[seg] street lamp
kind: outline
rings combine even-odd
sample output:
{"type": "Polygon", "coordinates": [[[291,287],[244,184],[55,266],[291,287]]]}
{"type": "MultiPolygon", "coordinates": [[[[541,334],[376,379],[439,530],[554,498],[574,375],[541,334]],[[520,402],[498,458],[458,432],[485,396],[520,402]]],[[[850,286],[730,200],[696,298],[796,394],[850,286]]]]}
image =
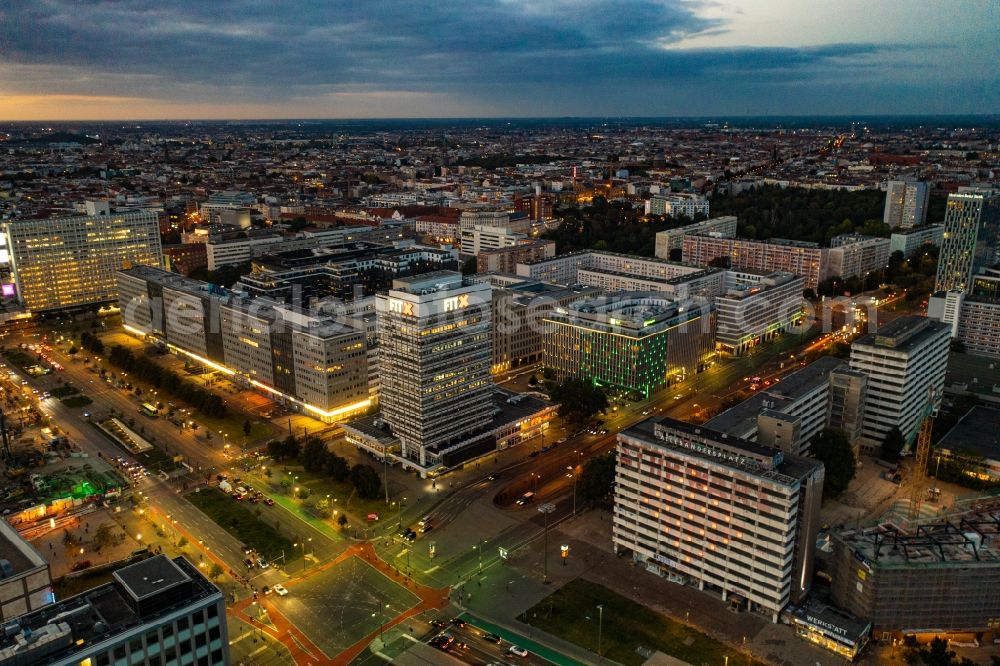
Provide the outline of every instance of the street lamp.
{"type": "Polygon", "coordinates": [[[407,499],[403,496],[396,504],[398,505],[397,510],[397,529],[401,529],[401,512],[403,504],[407,499]]]}
{"type": "Polygon", "coordinates": [[[573,467],[571,466],[567,466],[566,470],[570,470],[568,476],[572,477],[573,483],[573,507],[572,514],[574,517],[576,512],[577,490],[577,476],[573,467]]]}
{"type": "Polygon", "coordinates": [[[596,607],[599,611],[599,623],[598,646],[598,654],[599,660],[602,660],[602,640],[603,618],[603,604],[596,607]]]}
{"type": "Polygon", "coordinates": [[[549,515],[555,511],[555,506],[551,503],[544,503],[538,507],[538,511],[545,515],[544,532],[544,559],[543,557],[544,568],[543,583],[549,584],[547,563],[548,561],[548,523],[549,515]]]}
{"type": "Polygon", "coordinates": [[[483,564],[482,558],[483,556],[483,551],[486,540],[481,538],[477,546],[473,546],[474,550],[478,550],[478,570],[480,575],[482,574],[483,564]]]}

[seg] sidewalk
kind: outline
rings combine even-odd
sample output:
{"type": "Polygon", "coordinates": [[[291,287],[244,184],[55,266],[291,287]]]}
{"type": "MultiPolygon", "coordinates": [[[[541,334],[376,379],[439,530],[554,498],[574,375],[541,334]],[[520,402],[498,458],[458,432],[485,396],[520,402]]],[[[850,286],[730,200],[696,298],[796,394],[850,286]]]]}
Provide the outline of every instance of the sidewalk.
{"type": "Polygon", "coordinates": [[[722,599],[689,586],[678,585],[644,570],[628,558],[617,557],[612,551],[610,531],[611,525],[609,513],[595,510],[568,522],[550,533],[550,546],[561,539],[571,545],[570,570],[575,558],[583,559],[583,577],[675,620],[692,626],[738,650],[745,650],[755,657],[782,666],[799,666],[803,664],[815,664],[819,666],[842,666],[843,659],[796,637],[791,627],[770,622],[768,618],[747,612],[732,613],[722,599]]]}

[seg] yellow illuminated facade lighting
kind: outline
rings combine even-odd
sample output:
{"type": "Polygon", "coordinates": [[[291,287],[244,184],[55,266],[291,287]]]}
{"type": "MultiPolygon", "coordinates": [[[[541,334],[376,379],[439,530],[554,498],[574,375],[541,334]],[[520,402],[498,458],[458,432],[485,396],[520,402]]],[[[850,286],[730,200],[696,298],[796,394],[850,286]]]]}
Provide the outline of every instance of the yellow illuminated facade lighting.
{"type": "MultiPolygon", "coordinates": [[[[371,406],[373,400],[369,398],[347,405],[330,410],[326,410],[279,391],[272,387],[257,380],[248,377],[232,369],[172,344],[167,343],[167,347],[206,366],[230,376],[238,375],[248,380],[250,384],[268,393],[282,398],[299,405],[308,411],[324,419],[332,419],[361,411],[371,406]]],[[[124,324],[123,328],[132,333],[144,337],[148,334],[140,330],[124,324]]]]}

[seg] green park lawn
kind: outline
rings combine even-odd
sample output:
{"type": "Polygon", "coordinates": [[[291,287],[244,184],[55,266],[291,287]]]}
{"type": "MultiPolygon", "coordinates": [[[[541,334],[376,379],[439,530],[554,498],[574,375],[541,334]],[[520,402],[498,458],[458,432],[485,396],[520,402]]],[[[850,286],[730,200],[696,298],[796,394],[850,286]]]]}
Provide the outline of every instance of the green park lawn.
{"type": "Polygon", "coordinates": [[[293,547],[293,542],[261,519],[243,503],[235,500],[223,492],[215,488],[206,488],[187,494],[185,498],[220,526],[241,542],[253,548],[268,560],[277,561],[284,555],[285,565],[294,560],[296,551],[293,547]]]}
{"type": "MultiPolygon", "coordinates": [[[[366,517],[370,512],[379,514],[381,522],[395,517],[397,505],[386,505],[384,486],[381,490],[378,498],[366,499],[359,497],[350,482],[338,482],[326,476],[307,472],[299,465],[287,466],[280,463],[271,463],[271,476],[265,480],[256,469],[253,473],[259,481],[264,481],[273,493],[284,494],[295,497],[294,488],[305,488],[309,491],[308,501],[315,502],[329,495],[331,511],[335,509],[348,514],[354,527],[364,527],[366,517]],[[281,484],[282,479],[292,480],[292,486],[286,489],[281,484]]],[[[399,498],[390,491],[390,501],[394,502],[399,498]]],[[[380,477],[383,469],[373,464],[380,477]]]]}
{"type": "MultiPolygon", "coordinates": [[[[646,659],[635,651],[640,647],[657,650],[692,664],[723,664],[727,656],[735,658],[738,651],[693,628],[669,618],[597,584],[577,578],[558,590],[522,614],[518,619],[551,634],[580,646],[596,654],[598,650],[599,605],[603,605],[603,620],[601,634],[601,644],[603,656],[625,665],[642,664],[646,659]]],[[[762,662],[753,660],[754,666],[765,666],[762,662]]]]}

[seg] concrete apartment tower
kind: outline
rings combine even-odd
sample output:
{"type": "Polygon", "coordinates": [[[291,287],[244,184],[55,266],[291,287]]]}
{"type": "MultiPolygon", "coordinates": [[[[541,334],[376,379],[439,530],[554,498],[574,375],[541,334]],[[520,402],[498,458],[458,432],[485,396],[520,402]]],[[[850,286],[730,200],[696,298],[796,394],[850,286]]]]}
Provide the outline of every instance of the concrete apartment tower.
{"type": "Polygon", "coordinates": [[[884,223],[892,229],[900,228],[906,229],[925,224],[930,191],[930,183],[915,181],[890,181],[887,186],[884,214],[884,223]]]}
{"type": "Polygon", "coordinates": [[[946,324],[921,316],[906,316],[895,320],[876,331],[858,339],[851,346],[850,369],[868,374],[868,385],[860,446],[867,451],[873,451],[881,445],[889,431],[897,426],[907,440],[912,439],[918,431],[931,390],[939,397],[944,384],[952,329],[946,324]]]}

